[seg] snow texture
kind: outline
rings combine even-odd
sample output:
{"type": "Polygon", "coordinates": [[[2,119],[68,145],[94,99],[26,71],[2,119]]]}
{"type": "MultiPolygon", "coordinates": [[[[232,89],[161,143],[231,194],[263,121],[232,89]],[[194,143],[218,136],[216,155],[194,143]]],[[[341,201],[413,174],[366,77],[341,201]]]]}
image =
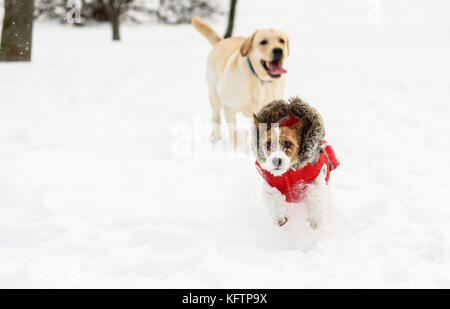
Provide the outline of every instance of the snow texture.
{"type": "MultiPolygon", "coordinates": [[[[342,163],[331,178],[323,230],[313,232],[305,223],[305,207],[290,207],[291,219],[282,229],[273,224],[262,200],[262,180],[255,169],[253,155],[234,154],[210,145],[208,140],[210,111],[204,70],[210,46],[191,26],[123,25],[123,42],[113,44],[109,26],[77,28],[41,23],[34,25],[33,64],[0,64],[0,287],[62,287],[229,288],[432,287],[450,288],[450,215],[449,198],[450,102],[450,6],[447,1],[276,1],[245,0],[239,3],[235,34],[249,35],[257,27],[280,27],[291,36],[287,97],[299,95],[322,113],[328,137],[342,163]],[[183,151],[175,143],[190,142],[183,151]]],[[[225,16],[212,22],[216,30],[225,29],[225,16]]],[[[238,123],[247,127],[251,121],[241,116],[238,123]]]]}

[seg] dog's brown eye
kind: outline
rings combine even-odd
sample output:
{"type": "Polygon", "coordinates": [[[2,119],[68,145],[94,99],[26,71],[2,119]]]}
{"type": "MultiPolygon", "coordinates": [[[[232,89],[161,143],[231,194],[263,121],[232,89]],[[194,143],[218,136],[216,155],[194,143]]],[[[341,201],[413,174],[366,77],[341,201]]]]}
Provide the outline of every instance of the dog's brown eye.
{"type": "Polygon", "coordinates": [[[264,40],[260,42],[261,45],[265,45],[269,42],[266,40],[264,40]]]}
{"type": "Polygon", "coordinates": [[[271,143],[269,140],[266,144],[266,148],[269,150],[270,150],[271,144],[271,143]]]}
{"type": "Polygon", "coordinates": [[[284,147],[286,148],[290,148],[292,144],[291,142],[287,141],[284,142],[284,147]]]}
{"type": "Polygon", "coordinates": [[[282,44],[286,43],[285,42],[285,40],[281,39],[278,41],[282,44]]]}

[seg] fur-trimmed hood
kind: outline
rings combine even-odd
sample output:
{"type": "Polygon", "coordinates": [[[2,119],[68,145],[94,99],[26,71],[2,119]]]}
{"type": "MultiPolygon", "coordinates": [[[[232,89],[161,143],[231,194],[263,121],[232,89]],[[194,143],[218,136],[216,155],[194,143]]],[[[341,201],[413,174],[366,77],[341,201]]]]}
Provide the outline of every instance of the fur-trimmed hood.
{"type": "MultiPolygon", "coordinates": [[[[298,156],[299,162],[292,168],[298,168],[302,167],[308,163],[316,160],[319,156],[323,138],[325,137],[325,130],[322,117],[315,108],[312,107],[298,97],[289,99],[289,103],[283,100],[276,100],[263,107],[256,115],[260,123],[269,125],[277,123],[288,118],[291,112],[295,117],[308,119],[312,125],[305,127],[302,133],[302,143],[300,147],[298,156]]],[[[266,159],[259,143],[259,131],[254,124],[253,128],[252,141],[252,146],[259,162],[264,162],[266,159]]]]}

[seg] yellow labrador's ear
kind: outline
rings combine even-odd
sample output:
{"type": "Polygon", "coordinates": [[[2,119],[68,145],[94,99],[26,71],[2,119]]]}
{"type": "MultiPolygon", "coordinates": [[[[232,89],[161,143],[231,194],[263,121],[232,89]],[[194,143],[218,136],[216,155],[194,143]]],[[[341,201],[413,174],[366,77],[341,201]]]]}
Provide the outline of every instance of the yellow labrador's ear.
{"type": "Polygon", "coordinates": [[[291,128],[295,130],[300,130],[307,126],[311,124],[311,123],[308,119],[304,118],[300,118],[298,122],[294,125],[291,128]]]}
{"type": "Polygon", "coordinates": [[[259,126],[259,124],[260,122],[258,118],[254,113],[253,116],[253,120],[256,127],[257,129],[259,126]]]}
{"type": "Polygon", "coordinates": [[[258,30],[256,30],[251,36],[247,38],[241,46],[240,51],[241,56],[243,57],[247,56],[251,49],[255,35],[257,34],[258,30]]]}

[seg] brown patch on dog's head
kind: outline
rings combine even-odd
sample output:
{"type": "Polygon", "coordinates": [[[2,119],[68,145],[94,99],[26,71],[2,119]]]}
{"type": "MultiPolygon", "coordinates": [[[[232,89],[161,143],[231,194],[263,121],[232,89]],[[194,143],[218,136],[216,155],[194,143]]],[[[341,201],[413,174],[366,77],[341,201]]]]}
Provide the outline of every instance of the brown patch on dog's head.
{"type": "Polygon", "coordinates": [[[302,142],[302,132],[303,128],[307,125],[307,121],[302,121],[303,119],[292,127],[281,127],[280,132],[279,143],[281,148],[291,160],[291,165],[297,162],[299,158],[298,157],[299,152],[302,142]]]}
{"type": "MultiPolygon", "coordinates": [[[[291,127],[284,126],[279,128],[279,137],[278,139],[279,147],[291,160],[291,165],[298,161],[298,155],[300,148],[302,144],[302,130],[311,123],[306,119],[300,119],[297,123],[291,127]]],[[[267,136],[269,137],[269,141],[272,135],[269,128],[267,136]]]]}
{"type": "Polygon", "coordinates": [[[270,124],[261,124],[257,116],[255,114],[253,117],[255,125],[259,133],[258,136],[258,144],[266,159],[265,168],[275,174],[282,174],[294,165],[299,162],[299,154],[302,143],[302,132],[306,126],[310,125],[309,120],[301,118],[295,125],[290,127],[286,126],[272,128],[270,124]]]}

